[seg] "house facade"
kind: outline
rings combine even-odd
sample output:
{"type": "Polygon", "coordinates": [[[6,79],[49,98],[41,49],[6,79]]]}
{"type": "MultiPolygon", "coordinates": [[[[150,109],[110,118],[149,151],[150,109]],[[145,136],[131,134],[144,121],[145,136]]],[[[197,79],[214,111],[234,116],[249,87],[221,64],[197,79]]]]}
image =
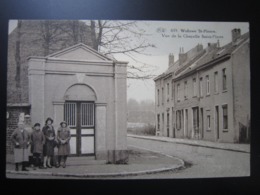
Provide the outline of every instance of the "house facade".
{"type": "Polygon", "coordinates": [[[32,56],[28,58],[28,63],[29,103],[28,101],[29,108],[25,114],[30,114],[32,124],[38,122],[43,125],[47,117],[54,118],[54,128],[57,130],[61,121],[65,120],[71,128],[71,138],[70,142],[71,150],[71,155],[79,156],[86,155],[94,156],[98,159],[103,159],[113,163],[124,162],[128,160],[127,149],[126,130],[127,126],[126,119],[127,108],[126,99],[126,70],[127,62],[117,61],[101,54],[86,45],[80,43],[45,57],[32,56]]]}
{"type": "Polygon", "coordinates": [[[167,71],[155,78],[156,92],[156,135],[163,136],[188,139],[197,139],[220,142],[226,142],[237,143],[248,142],[250,138],[250,72],[249,49],[249,33],[241,35],[240,29],[232,29],[232,42],[222,47],[219,46],[219,42],[215,43],[209,43],[205,50],[202,45],[198,45],[184,54],[183,48],[180,49],[179,60],[173,63],[173,54],[169,55],[169,67],[167,71]]]}

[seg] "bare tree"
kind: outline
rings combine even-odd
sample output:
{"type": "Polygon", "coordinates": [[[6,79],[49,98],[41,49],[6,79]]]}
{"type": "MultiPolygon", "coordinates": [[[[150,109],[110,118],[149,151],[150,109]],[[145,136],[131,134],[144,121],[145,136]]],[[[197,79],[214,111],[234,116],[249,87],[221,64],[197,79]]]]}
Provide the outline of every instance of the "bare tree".
{"type": "Polygon", "coordinates": [[[128,78],[135,79],[151,79],[156,75],[151,74],[152,68],[155,68],[150,65],[144,63],[137,60],[136,54],[150,55],[145,52],[146,49],[156,46],[147,41],[146,37],[150,35],[144,31],[146,30],[139,27],[137,21],[112,21],[104,20],[106,21],[98,20],[96,21],[92,20],[90,22],[91,33],[91,37],[93,44],[93,48],[98,51],[106,55],[117,54],[123,54],[129,57],[139,64],[139,66],[130,64],[128,66],[128,78]]]}
{"type": "Polygon", "coordinates": [[[47,20],[43,20],[45,21],[41,21],[40,26],[41,30],[41,34],[42,44],[44,51],[44,56],[46,56],[50,54],[51,52],[52,45],[57,44],[58,41],[62,40],[62,36],[60,36],[64,33],[61,31],[60,30],[60,23],[58,23],[55,21],[47,20]]]}

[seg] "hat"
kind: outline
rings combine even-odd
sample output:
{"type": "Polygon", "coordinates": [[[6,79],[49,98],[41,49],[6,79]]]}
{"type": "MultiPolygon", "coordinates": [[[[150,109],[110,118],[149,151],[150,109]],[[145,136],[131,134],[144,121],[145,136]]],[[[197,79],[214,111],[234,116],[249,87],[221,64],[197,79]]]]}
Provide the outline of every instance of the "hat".
{"type": "Polygon", "coordinates": [[[63,123],[66,124],[67,127],[67,122],[66,121],[62,121],[60,124],[61,127],[63,123]]]}
{"type": "Polygon", "coordinates": [[[28,115],[25,115],[25,118],[30,118],[30,115],[26,114],[28,115]]]}
{"type": "Polygon", "coordinates": [[[39,126],[40,128],[40,123],[36,123],[35,122],[34,127],[39,126]]]}
{"type": "Polygon", "coordinates": [[[47,125],[47,122],[50,120],[53,124],[53,119],[49,117],[48,117],[45,122],[47,125]]]}

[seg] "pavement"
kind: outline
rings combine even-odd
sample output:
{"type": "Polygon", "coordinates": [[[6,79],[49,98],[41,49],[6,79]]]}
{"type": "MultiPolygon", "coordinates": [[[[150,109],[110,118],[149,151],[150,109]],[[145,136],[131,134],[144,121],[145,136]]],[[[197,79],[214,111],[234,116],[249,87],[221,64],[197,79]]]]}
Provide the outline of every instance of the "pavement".
{"type": "Polygon", "coordinates": [[[131,146],[128,147],[129,153],[129,160],[128,164],[107,164],[105,160],[97,160],[93,157],[68,157],[67,164],[66,168],[56,168],[40,169],[34,170],[30,167],[28,172],[24,171],[14,171],[15,166],[13,162],[13,155],[7,155],[6,164],[6,178],[20,178],[23,176],[22,178],[26,178],[34,176],[38,178],[40,176],[44,176],[54,177],[58,176],[66,178],[114,178],[118,176],[122,177],[127,176],[133,176],[147,174],[151,174],[182,169],[184,168],[184,162],[182,159],[164,154],[131,146]]]}
{"type": "Polygon", "coordinates": [[[189,145],[193,146],[210,148],[224,150],[233,151],[237,152],[250,153],[250,144],[243,144],[227,143],[213,142],[202,140],[196,140],[184,139],[165,137],[159,136],[137,135],[129,134],[126,136],[130,137],[142,139],[152,140],[164,142],[169,142],[179,144],[189,145]]]}

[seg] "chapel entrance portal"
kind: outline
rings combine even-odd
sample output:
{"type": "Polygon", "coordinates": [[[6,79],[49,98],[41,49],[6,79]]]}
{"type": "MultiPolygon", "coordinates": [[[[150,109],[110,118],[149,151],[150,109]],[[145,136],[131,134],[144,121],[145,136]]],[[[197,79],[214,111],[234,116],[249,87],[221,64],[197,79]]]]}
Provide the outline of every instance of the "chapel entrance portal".
{"type": "Polygon", "coordinates": [[[71,151],[71,155],[80,156],[90,156],[95,155],[95,106],[94,102],[76,101],[66,101],[64,107],[64,119],[68,124],[71,130],[71,138],[70,143],[71,151]]]}

